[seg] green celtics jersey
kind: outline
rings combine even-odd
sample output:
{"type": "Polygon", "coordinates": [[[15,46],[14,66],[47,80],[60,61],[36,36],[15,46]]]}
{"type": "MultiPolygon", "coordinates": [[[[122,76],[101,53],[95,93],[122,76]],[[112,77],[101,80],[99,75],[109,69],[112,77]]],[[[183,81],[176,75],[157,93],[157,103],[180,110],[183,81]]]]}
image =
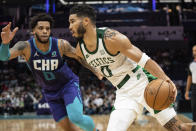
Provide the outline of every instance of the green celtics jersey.
{"type": "Polygon", "coordinates": [[[107,28],[98,28],[96,29],[97,33],[97,41],[96,50],[92,52],[91,52],[87,49],[85,44],[83,40],[79,41],[80,47],[85,58],[87,62],[87,63],[96,68],[115,86],[117,86],[124,77],[128,74],[132,73],[132,70],[137,67],[137,64],[133,61],[124,55],[119,52],[117,54],[113,55],[109,52],[107,50],[104,41],[104,33],[106,29],[107,28]]]}

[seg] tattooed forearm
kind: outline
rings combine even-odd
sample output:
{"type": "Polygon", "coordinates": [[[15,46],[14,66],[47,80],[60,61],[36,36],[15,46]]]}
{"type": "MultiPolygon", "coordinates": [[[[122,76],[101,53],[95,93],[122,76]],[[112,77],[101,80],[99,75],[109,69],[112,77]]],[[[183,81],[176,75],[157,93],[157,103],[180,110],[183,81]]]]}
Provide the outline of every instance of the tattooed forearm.
{"type": "Polygon", "coordinates": [[[176,123],[178,121],[174,118],[172,119],[163,126],[167,129],[171,129],[176,123]]]}
{"type": "Polygon", "coordinates": [[[20,41],[18,42],[17,42],[13,48],[14,49],[20,51],[24,50],[27,46],[26,42],[24,41],[20,41]]]}
{"type": "Polygon", "coordinates": [[[112,37],[116,36],[116,32],[113,30],[107,29],[109,30],[106,30],[104,35],[104,39],[112,38],[112,37]]]}
{"type": "Polygon", "coordinates": [[[98,70],[95,68],[91,66],[83,59],[79,57],[76,59],[85,67],[90,70],[96,75],[98,75],[98,70]]]}
{"type": "Polygon", "coordinates": [[[173,118],[163,126],[165,127],[165,128],[170,131],[186,131],[186,130],[182,128],[182,127],[179,123],[177,119],[173,118]]]}
{"type": "Polygon", "coordinates": [[[89,65],[85,60],[79,57],[78,57],[77,61],[78,60],[83,66],[87,68],[93,72],[96,72],[94,68],[89,65]]]}

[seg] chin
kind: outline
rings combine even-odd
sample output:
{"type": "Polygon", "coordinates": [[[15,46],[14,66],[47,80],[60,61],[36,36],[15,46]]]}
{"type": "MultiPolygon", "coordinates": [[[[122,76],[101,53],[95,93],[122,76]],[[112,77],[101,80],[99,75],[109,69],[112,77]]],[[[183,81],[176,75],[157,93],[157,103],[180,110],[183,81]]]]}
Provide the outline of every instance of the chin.
{"type": "Polygon", "coordinates": [[[48,40],[41,40],[42,45],[43,44],[47,44],[49,42],[49,38],[48,40]]]}
{"type": "Polygon", "coordinates": [[[74,37],[77,39],[83,39],[83,36],[76,36],[78,37],[74,37]]]}

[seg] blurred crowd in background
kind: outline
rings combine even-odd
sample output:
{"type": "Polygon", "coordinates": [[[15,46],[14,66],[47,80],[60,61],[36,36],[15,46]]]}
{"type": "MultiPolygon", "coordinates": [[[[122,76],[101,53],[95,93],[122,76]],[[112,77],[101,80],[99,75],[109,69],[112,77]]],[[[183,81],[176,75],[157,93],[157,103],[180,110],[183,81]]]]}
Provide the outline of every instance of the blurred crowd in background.
{"type": "MultiPolygon", "coordinates": [[[[183,112],[190,111],[190,101],[185,101],[184,96],[187,74],[187,68],[189,63],[192,59],[192,53],[191,49],[194,44],[196,44],[196,1],[190,0],[187,2],[185,0],[174,2],[169,3],[165,2],[161,3],[162,0],[157,0],[157,5],[155,9],[153,2],[155,0],[129,0],[125,3],[115,0],[108,4],[103,4],[104,1],[98,2],[100,4],[93,4],[91,5],[97,9],[97,26],[101,27],[105,26],[110,27],[117,27],[126,26],[133,27],[131,26],[144,27],[148,26],[152,27],[161,26],[160,31],[165,27],[179,26],[183,27],[182,38],[181,40],[174,40],[172,41],[167,38],[161,41],[147,41],[144,39],[138,39],[134,41],[130,38],[134,45],[138,46],[141,50],[145,52],[161,66],[166,73],[174,82],[178,90],[178,95],[176,100],[175,107],[178,112],[183,112]]],[[[21,115],[26,112],[35,112],[38,107],[39,102],[44,99],[41,92],[41,88],[37,85],[26,64],[19,62],[17,58],[8,62],[0,62],[0,115],[8,114],[13,115],[21,115]]],[[[43,1],[39,0],[34,1],[29,0],[21,6],[21,1],[4,0],[0,2],[0,29],[6,25],[9,21],[13,22],[13,27],[18,26],[20,30],[24,29],[28,30],[30,17],[38,13],[47,11],[49,13],[54,17],[55,21],[54,28],[68,28],[69,24],[68,22],[69,10],[74,4],[79,4],[76,2],[67,2],[63,3],[57,0],[49,1],[50,9],[43,1]]],[[[114,100],[115,100],[115,90],[116,90],[108,80],[104,79],[100,81],[89,71],[83,67],[76,61],[65,57],[65,60],[73,71],[75,73],[80,76],[80,86],[82,93],[84,105],[84,114],[107,114],[111,112],[114,100]]],[[[11,44],[11,48],[17,40],[21,40],[21,36],[17,34],[11,44]]],[[[25,34],[23,40],[29,39],[31,34],[29,30],[29,33],[25,34]]],[[[71,41],[70,42],[74,47],[77,42],[71,41]]],[[[170,35],[168,30],[164,35],[170,35]]],[[[145,32],[142,32],[142,36],[145,37],[145,32]]],[[[59,38],[63,37],[67,37],[59,35],[59,38]]]]}

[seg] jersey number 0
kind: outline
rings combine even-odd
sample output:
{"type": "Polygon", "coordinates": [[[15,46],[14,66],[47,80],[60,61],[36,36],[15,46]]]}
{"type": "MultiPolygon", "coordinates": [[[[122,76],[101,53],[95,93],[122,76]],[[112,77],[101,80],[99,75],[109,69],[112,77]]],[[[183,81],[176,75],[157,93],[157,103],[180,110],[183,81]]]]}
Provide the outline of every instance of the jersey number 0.
{"type": "Polygon", "coordinates": [[[107,66],[101,66],[101,70],[103,74],[105,77],[109,77],[113,76],[112,72],[109,68],[109,65],[105,65],[107,66]]]}
{"type": "Polygon", "coordinates": [[[43,73],[45,80],[49,80],[47,81],[51,80],[54,80],[55,78],[55,74],[54,76],[53,72],[43,72],[43,73]]]}

